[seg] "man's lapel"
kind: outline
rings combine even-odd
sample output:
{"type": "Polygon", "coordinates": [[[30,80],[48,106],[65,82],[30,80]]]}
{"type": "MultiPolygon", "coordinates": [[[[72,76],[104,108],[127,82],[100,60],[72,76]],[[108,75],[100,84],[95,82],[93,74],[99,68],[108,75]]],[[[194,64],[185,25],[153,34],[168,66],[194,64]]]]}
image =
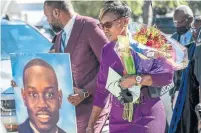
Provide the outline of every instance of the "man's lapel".
{"type": "Polygon", "coordinates": [[[70,53],[70,55],[72,55],[75,47],[76,47],[76,45],[79,39],[79,37],[83,28],[85,22],[84,21],[81,16],[77,15],[75,19],[75,22],[72,29],[67,45],[64,51],[66,52],[64,53],[70,53]]]}
{"type": "Polygon", "coordinates": [[[171,38],[175,39],[175,40],[179,41],[179,35],[175,32],[172,36],[171,38]]]}
{"type": "Polygon", "coordinates": [[[25,131],[27,132],[25,133],[34,133],[34,132],[30,125],[30,122],[29,117],[25,122],[25,126],[26,128],[22,130],[25,131]]]}

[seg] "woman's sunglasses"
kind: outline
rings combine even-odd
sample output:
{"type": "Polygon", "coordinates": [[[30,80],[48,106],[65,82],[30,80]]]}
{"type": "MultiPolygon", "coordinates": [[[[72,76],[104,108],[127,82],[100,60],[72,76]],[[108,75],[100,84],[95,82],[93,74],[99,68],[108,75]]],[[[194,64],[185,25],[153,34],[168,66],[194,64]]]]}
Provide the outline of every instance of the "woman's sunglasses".
{"type": "Polygon", "coordinates": [[[119,19],[123,17],[119,17],[111,21],[103,23],[105,24],[99,23],[98,26],[101,27],[99,28],[103,30],[105,28],[110,29],[112,26],[114,21],[118,20],[119,19]]]}

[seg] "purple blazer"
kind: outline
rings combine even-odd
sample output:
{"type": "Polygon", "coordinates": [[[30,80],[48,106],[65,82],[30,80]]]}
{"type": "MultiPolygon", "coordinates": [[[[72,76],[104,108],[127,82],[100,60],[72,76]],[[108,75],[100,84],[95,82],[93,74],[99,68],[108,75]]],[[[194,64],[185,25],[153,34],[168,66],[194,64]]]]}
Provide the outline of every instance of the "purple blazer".
{"type": "MultiPolygon", "coordinates": [[[[159,98],[151,98],[148,92],[148,88],[144,86],[141,90],[140,103],[139,105],[134,105],[135,109],[133,121],[130,123],[122,119],[123,107],[117,98],[113,97],[112,102],[112,106],[110,120],[110,133],[135,133],[133,132],[142,133],[163,133],[165,130],[165,112],[163,104],[159,98]]],[[[109,66],[122,76],[123,74],[123,67],[121,62],[114,50],[115,42],[110,42],[112,43],[107,44],[103,49],[100,67],[100,70],[98,76],[96,93],[94,101],[94,105],[103,108],[106,102],[106,98],[110,92],[105,88],[108,74],[109,66]]],[[[134,59],[137,72],[137,74],[142,74],[151,75],[153,82],[152,86],[161,87],[168,84],[172,82],[173,76],[173,71],[171,66],[166,62],[164,58],[147,60],[140,58],[138,54],[133,50],[132,55],[134,59]]]]}
{"type": "MultiPolygon", "coordinates": [[[[92,94],[87,98],[86,98],[82,103],[77,106],[76,107],[76,113],[77,119],[78,131],[79,133],[79,126],[80,124],[84,131],[85,130],[82,123],[86,126],[92,110],[93,102],[93,96],[95,92],[96,86],[97,75],[99,68],[99,63],[100,59],[101,51],[104,45],[108,43],[108,41],[103,32],[97,25],[97,21],[94,19],[88,17],[77,15],[75,19],[75,22],[69,39],[66,48],[64,49],[65,53],[70,53],[72,70],[73,80],[74,87],[77,87],[82,89],[85,88],[89,92],[92,94]]],[[[61,33],[60,32],[56,39],[54,47],[56,53],[60,53],[61,51],[61,33]]]]}

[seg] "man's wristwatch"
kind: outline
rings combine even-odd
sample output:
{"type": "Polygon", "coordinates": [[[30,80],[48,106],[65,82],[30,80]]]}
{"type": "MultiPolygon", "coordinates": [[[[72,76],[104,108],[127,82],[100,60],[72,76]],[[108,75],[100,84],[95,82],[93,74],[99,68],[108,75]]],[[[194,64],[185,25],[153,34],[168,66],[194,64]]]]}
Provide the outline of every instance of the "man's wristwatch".
{"type": "Polygon", "coordinates": [[[89,94],[87,90],[85,89],[83,89],[83,94],[84,98],[90,97],[89,96],[89,94]]]}
{"type": "Polygon", "coordinates": [[[136,79],[136,84],[134,85],[139,86],[140,86],[142,81],[142,77],[138,75],[137,75],[135,79],[136,79]]]}

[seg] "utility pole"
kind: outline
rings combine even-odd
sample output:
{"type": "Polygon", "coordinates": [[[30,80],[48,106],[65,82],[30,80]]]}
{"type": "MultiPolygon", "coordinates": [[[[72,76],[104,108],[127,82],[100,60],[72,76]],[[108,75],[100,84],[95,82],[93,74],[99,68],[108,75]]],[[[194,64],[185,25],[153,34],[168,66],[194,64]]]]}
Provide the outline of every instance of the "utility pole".
{"type": "Polygon", "coordinates": [[[148,1],[144,0],[143,13],[143,23],[149,25],[151,25],[152,21],[152,13],[153,15],[152,10],[152,6],[151,5],[152,1],[150,0],[148,1]]]}
{"type": "Polygon", "coordinates": [[[6,14],[6,12],[11,2],[11,0],[1,0],[1,16],[5,16],[6,14]]]}

